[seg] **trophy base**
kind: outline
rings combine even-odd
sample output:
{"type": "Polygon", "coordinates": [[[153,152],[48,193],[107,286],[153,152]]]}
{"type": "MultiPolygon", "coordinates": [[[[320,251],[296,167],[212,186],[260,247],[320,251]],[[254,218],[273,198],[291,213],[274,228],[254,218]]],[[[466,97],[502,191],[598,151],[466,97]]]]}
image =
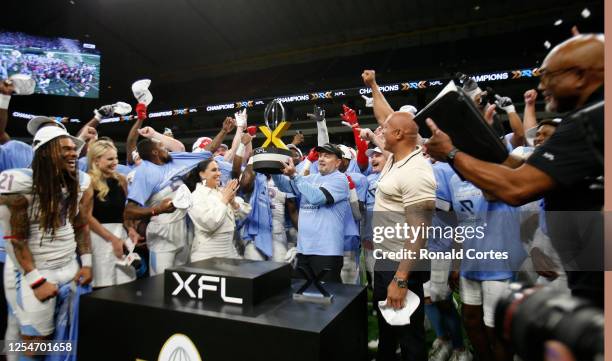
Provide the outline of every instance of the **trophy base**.
{"type": "Polygon", "coordinates": [[[257,148],[254,150],[253,161],[253,171],[265,174],[281,174],[284,167],[283,163],[288,161],[288,160],[292,155],[291,151],[274,147],[269,147],[265,148],[257,148]]]}

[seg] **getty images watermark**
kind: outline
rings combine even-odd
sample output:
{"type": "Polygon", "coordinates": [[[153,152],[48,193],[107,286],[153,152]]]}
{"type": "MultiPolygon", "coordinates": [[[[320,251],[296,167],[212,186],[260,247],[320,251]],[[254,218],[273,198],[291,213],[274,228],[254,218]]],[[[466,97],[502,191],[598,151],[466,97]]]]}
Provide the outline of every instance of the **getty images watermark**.
{"type": "MultiPolygon", "coordinates": [[[[422,224],[416,227],[405,224],[396,223],[394,226],[374,226],[372,229],[373,243],[381,243],[386,239],[400,240],[404,242],[409,239],[411,243],[414,243],[418,237],[428,240],[436,239],[445,240],[451,240],[460,244],[467,240],[484,239],[486,224],[479,226],[435,226],[422,224]]],[[[375,249],[373,255],[375,259],[400,260],[408,259],[417,260],[455,259],[498,260],[507,260],[509,256],[507,251],[481,251],[471,248],[465,250],[461,248],[452,248],[447,251],[431,251],[425,248],[423,248],[417,251],[412,250],[402,249],[398,251],[388,251],[381,249],[375,249]]]]}

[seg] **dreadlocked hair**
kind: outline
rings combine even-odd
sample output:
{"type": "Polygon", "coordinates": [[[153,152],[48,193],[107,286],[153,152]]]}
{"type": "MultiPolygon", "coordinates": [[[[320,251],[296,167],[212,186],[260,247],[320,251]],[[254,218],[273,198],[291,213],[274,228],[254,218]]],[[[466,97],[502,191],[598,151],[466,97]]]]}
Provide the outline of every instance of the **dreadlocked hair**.
{"type": "MultiPolygon", "coordinates": [[[[117,153],[117,150],[112,141],[104,140],[97,140],[88,146],[88,152],[87,156],[88,160],[88,173],[91,177],[91,181],[93,188],[97,193],[97,198],[101,201],[105,201],[107,194],[108,196],[109,188],[106,179],[99,167],[96,165],[96,161],[107,153],[108,151],[113,150],[117,153]]],[[[118,173],[115,171],[109,176],[119,181],[118,173]]]]}
{"type": "Polygon", "coordinates": [[[61,150],[60,141],[62,137],[58,137],[41,146],[35,153],[32,161],[33,179],[33,205],[38,201],[38,205],[37,209],[33,209],[35,219],[39,219],[40,228],[45,232],[52,233],[62,225],[67,216],[72,224],[77,213],[78,203],[78,189],[79,185],[78,174],[78,170],[73,174],[68,173],[63,166],[64,161],[61,150]]]}

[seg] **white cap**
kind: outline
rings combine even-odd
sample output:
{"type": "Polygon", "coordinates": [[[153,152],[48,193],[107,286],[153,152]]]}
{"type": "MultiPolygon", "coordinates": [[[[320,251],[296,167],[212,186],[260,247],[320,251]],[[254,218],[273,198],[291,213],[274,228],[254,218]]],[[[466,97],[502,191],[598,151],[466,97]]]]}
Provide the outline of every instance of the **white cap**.
{"type": "Polygon", "coordinates": [[[212,142],[212,139],[208,137],[200,137],[194,143],[192,147],[192,152],[197,153],[204,152],[206,147],[212,142]]]}
{"type": "Polygon", "coordinates": [[[374,147],[376,148],[366,150],[366,154],[368,157],[372,157],[374,154],[375,153],[383,154],[383,151],[378,147],[374,147]]]}
{"type": "Polygon", "coordinates": [[[291,144],[287,144],[287,148],[296,150],[297,154],[298,152],[299,157],[302,157],[303,155],[300,149],[294,144],[290,143],[291,144]]]}
{"type": "Polygon", "coordinates": [[[15,74],[11,76],[10,75],[9,80],[13,83],[15,95],[29,95],[33,94],[35,90],[36,82],[30,75],[24,74],[15,74]]]}
{"type": "Polygon", "coordinates": [[[337,146],[342,152],[342,158],[345,159],[352,160],[353,158],[353,154],[348,146],[341,144],[337,146]]]}
{"type": "Polygon", "coordinates": [[[151,93],[148,89],[151,83],[151,79],[143,79],[137,81],[132,84],[132,91],[135,97],[139,103],[143,103],[148,106],[152,101],[153,97],[151,93]]]}
{"type": "Polygon", "coordinates": [[[125,115],[131,112],[132,108],[130,104],[123,102],[119,101],[113,105],[113,109],[114,113],[121,115],[125,115]]]}
{"type": "Polygon", "coordinates": [[[414,115],[416,115],[417,111],[416,107],[415,107],[411,105],[405,105],[401,107],[400,107],[398,111],[401,112],[405,112],[410,113],[414,115]]]}
{"type": "Polygon", "coordinates": [[[27,124],[27,131],[33,136],[34,136],[42,125],[46,123],[54,123],[58,125],[62,129],[66,130],[65,126],[61,123],[51,118],[43,116],[37,116],[30,119],[27,124]]]}
{"type": "Polygon", "coordinates": [[[79,154],[85,143],[84,141],[76,137],[70,135],[65,129],[57,127],[43,127],[35,134],[32,146],[35,153],[41,146],[54,139],[60,137],[67,137],[71,138],[74,142],[77,148],[77,151],[79,154]]]}

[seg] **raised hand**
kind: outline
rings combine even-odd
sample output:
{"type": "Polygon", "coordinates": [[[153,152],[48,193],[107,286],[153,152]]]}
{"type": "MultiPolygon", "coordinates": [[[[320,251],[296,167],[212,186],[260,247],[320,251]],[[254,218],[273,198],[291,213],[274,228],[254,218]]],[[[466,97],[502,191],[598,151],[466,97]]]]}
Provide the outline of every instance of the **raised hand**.
{"type": "Polygon", "coordinates": [[[230,117],[226,117],[223,123],[222,129],[227,133],[231,133],[234,129],[236,126],[236,121],[234,118],[230,117]]]}
{"type": "Polygon", "coordinates": [[[534,89],[530,89],[524,93],[524,99],[526,107],[527,105],[531,106],[535,105],[535,102],[537,98],[537,91],[534,89]]]}
{"type": "Polygon", "coordinates": [[[345,105],[343,105],[343,110],[344,112],[340,115],[342,119],[351,125],[351,126],[357,124],[358,126],[357,116],[355,111],[349,107],[345,105]]]}
{"type": "Polygon", "coordinates": [[[364,70],[361,76],[363,80],[365,85],[371,88],[377,85],[376,83],[375,72],[374,70],[364,70]]]}
{"type": "Polygon", "coordinates": [[[307,118],[311,120],[321,121],[325,120],[325,110],[321,108],[314,104],[313,113],[307,113],[307,118]]]}
{"type": "Polygon", "coordinates": [[[152,127],[148,126],[138,129],[138,133],[142,136],[146,138],[151,138],[157,133],[152,127]]]}

